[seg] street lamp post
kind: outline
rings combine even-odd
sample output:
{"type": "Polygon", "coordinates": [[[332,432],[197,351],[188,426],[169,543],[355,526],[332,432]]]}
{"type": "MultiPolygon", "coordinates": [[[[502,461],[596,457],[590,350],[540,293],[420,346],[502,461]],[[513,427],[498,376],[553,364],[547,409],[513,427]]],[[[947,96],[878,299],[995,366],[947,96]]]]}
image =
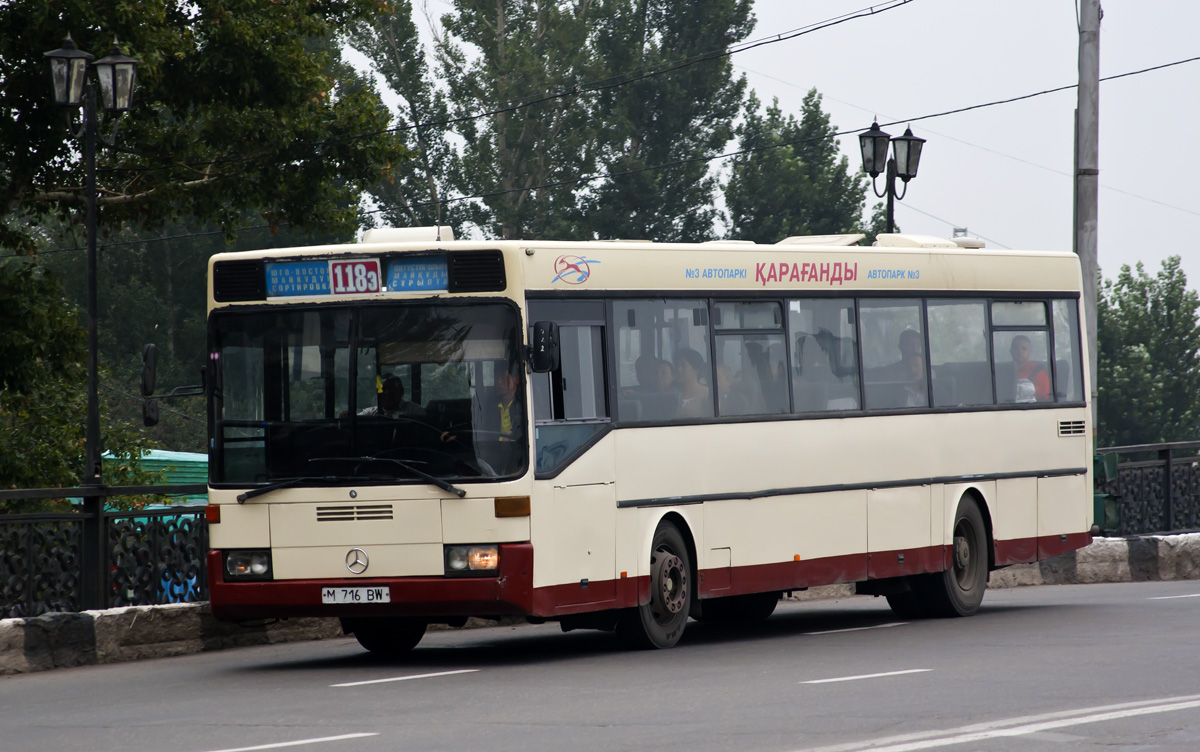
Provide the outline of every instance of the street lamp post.
{"type": "Polygon", "coordinates": [[[116,134],[116,123],[108,139],[100,135],[96,85],[87,75],[88,68],[95,69],[102,107],[110,113],[121,114],[129,110],[136,79],[136,60],[122,54],[115,42],[109,56],[93,62],[94,56],[78,49],[69,34],[59,49],[44,53],[50,62],[55,103],[71,110],[82,107],[80,132],[74,134],[84,142],[87,255],[87,320],[88,376],[85,439],[85,463],[82,485],[96,493],[84,496],[84,511],[90,515],[84,546],[84,572],[96,572],[96,577],[84,577],[83,599],[86,607],[103,607],[104,589],[107,579],[100,565],[100,552],[105,544],[102,520],[104,498],[99,495],[102,479],[98,384],[97,310],[97,254],[96,231],[97,194],[95,176],[95,152],[97,139],[111,147],[116,134]]]}
{"type": "Polygon", "coordinates": [[[870,129],[859,134],[864,171],[871,175],[873,191],[877,197],[887,198],[886,211],[886,233],[894,232],[894,201],[903,200],[909,180],[916,177],[925,139],[914,136],[909,127],[902,136],[894,138],[880,129],[876,120],[870,129]],[[881,194],[874,181],[881,172],[885,172],[885,190],[881,194]],[[897,195],[896,184],[897,177],[904,183],[903,189],[897,195]],[[892,144],[893,156],[888,158],[888,144],[892,144]]]}

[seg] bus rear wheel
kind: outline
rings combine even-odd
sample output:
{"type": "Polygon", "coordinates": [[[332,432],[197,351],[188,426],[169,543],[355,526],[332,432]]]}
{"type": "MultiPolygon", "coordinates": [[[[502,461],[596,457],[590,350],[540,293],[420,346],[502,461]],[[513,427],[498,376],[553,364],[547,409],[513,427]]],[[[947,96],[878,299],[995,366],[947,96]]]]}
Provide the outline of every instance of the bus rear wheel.
{"type": "Polygon", "coordinates": [[[408,653],[420,642],[426,630],[427,625],[424,621],[402,618],[377,617],[373,618],[350,618],[342,619],[343,632],[352,633],[361,646],[372,653],[384,657],[398,657],[408,653]]]}
{"type": "Polygon", "coordinates": [[[932,575],[922,581],[917,593],[920,601],[932,615],[949,617],[973,615],[981,604],[987,584],[988,569],[987,536],[982,515],[976,502],[970,498],[963,498],[957,511],[953,531],[952,566],[940,574],[932,575]]]}
{"type": "Polygon", "coordinates": [[[673,647],[681,638],[688,618],[692,600],[692,572],[690,558],[683,536],[675,525],[664,521],[658,527],[652,540],[650,570],[650,598],[648,603],[629,609],[622,614],[617,625],[618,636],[631,647],[643,649],[655,648],[662,649],[673,647]]]}

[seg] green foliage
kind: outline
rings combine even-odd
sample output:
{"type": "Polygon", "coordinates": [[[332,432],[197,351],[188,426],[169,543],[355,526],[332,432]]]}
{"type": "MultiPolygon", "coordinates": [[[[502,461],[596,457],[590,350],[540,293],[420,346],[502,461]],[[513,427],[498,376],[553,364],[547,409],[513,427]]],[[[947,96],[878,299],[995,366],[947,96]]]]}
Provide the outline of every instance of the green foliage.
{"type": "Polygon", "coordinates": [[[334,66],[337,50],[327,42],[341,26],[384,12],[373,0],[329,0],[313,3],[276,2],[272,0],[202,0],[196,3],[112,0],[13,0],[0,7],[0,143],[10,158],[0,162],[0,247],[33,251],[36,239],[28,224],[54,213],[64,217],[83,207],[80,145],[68,136],[62,110],[53,106],[45,51],[57,48],[70,30],[79,48],[103,57],[117,35],[125,52],[140,59],[135,106],[123,121],[115,147],[97,149],[100,222],[110,228],[130,224],[157,229],[176,217],[214,223],[230,235],[250,207],[272,223],[345,230],[353,227],[358,190],[377,179],[384,165],[399,162],[406,155],[400,143],[386,132],[388,115],[373,91],[359,82],[349,86],[334,66]]]}
{"type": "Polygon", "coordinates": [[[382,210],[382,217],[389,226],[429,226],[441,224],[457,225],[467,219],[463,204],[443,204],[447,187],[454,184],[461,170],[460,159],[447,140],[449,107],[445,93],[434,86],[412,16],[413,10],[409,0],[396,0],[389,13],[355,23],[347,33],[347,41],[371,60],[378,72],[401,101],[400,110],[393,123],[397,136],[415,158],[386,166],[382,180],[369,188],[382,210]]]}
{"type": "MultiPolygon", "coordinates": [[[[493,0],[454,0],[454,12],[442,17],[444,33],[437,50],[455,116],[463,117],[503,108],[602,77],[603,71],[592,51],[599,7],[596,0],[534,0],[530,2],[497,2],[493,0]]],[[[465,143],[458,188],[468,194],[492,194],[470,209],[471,222],[502,238],[563,236],[562,223],[576,212],[578,183],[568,182],[595,171],[597,134],[604,124],[597,121],[583,98],[563,97],[455,125],[465,143]]]]}
{"type": "Polygon", "coordinates": [[[701,241],[713,238],[717,210],[713,207],[717,182],[704,159],[720,154],[734,135],[733,124],[745,99],[745,79],[734,76],[730,57],[708,57],[746,38],[754,28],[751,0],[609,0],[603,3],[595,44],[606,73],[615,83],[632,77],[629,72],[663,70],[683,60],[703,60],[699,63],[598,92],[594,107],[599,129],[600,166],[613,176],[585,198],[576,237],[641,238],[659,241],[701,241]],[[648,166],[678,163],[667,169],[639,171],[648,166]]]}
{"type": "Polygon", "coordinates": [[[455,0],[452,12],[442,16],[437,46],[441,81],[436,83],[427,69],[411,20],[411,2],[400,0],[392,17],[356,26],[349,41],[366,54],[403,102],[397,123],[418,159],[390,170],[383,185],[372,190],[389,220],[403,224],[466,221],[499,238],[552,238],[637,237],[663,241],[708,239],[714,231],[716,182],[703,158],[718,154],[730,138],[744,95],[744,81],[734,78],[729,58],[709,55],[745,38],[753,28],[749,0],[542,0],[521,3],[490,0],[455,0]],[[485,196],[480,202],[458,206],[439,203],[450,193],[485,196]],[[645,73],[699,58],[696,64],[638,79],[645,73]],[[664,170],[637,171],[652,165],[699,159],[664,170]],[[608,173],[617,175],[596,182],[579,179],[608,173]],[[465,119],[450,126],[438,123],[450,116],[465,119]],[[552,96],[575,89],[576,95],[552,96]]]}
{"type": "MultiPolygon", "coordinates": [[[[871,245],[875,242],[877,236],[881,233],[887,233],[886,214],[886,205],[883,201],[874,205],[868,222],[859,232],[865,233],[867,237],[862,242],[862,244],[871,245]]],[[[893,233],[899,233],[903,231],[893,216],[893,233]]]]}
{"type": "Polygon", "coordinates": [[[1098,297],[1098,431],[1101,445],[1112,446],[1195,439],[1199,414],[1196,398],[1200,391],[1200,318],[1200,295],[1189,289],[1177,255],[1166,259],[1157,275],[1150,277],[1139,262],[1133,270],[1125,264],[1116,280],[1103,280],[1098,297]]]}
{"type": "MultiPolygon", "coordinates": [[[[84,420],[86,413],[86,347],[76,308],[67,298],[61,284],[45,270],[19,259],[0,263],[0,317],[5,323],[5,337],[0,340],[0,463],[0,488],[65,487],[77,485],[82,475],[84,448],[84,420]]],[[[145,484],[157,478],[141,469],[136,462],[147,443],[132,425],[109,419],[102,399],[102,445],[112,454],[112,462],[106,462],[106,484],[145,484]]],[[[63,500],[0,502],[0,512],[28,511],[66,506],[63,500]]],[[[145,499],[122,500],[126,507],[144,504],[145,499]]]]}
{"type": "Polygon", "coordinates": [[[739,129],[740,149],[759,149],[736,161],[725,191],[731,237],[765,243],[774,243],[788,236],[849,233],[860,227],[866,187],[862,176],[851,173],[846,157],[840,156],[829,116],[821,110],[821,96],[813,89],[804,97],[799,121],[792,115],[784,116],[776,101],[760,115],[758,98],[751,94],[745,121],[739,129]]]}
{"type": "MultiPolygon", "coordinates": [[[[241,231],[233,244],[227,243],[217,228],[169,225],[163,229],[160,240],[137,241],[137,233],[116,232],[107,241],[121,245],[100,247],[98,262],[98,331],[100,361],[107,374],[101,381],[101,397],[110,403],[113,418],[134,426],[141,423],[142,400],[139,389],[143,344],[152,343],[159,347],[157,393],[165,393],[178,386],[199,384],[207,356],[206,277],[209,256],[219,252],[350,241],[350,234],[313,235],[286,227],[272,235],[265,229],[241,231]]],[[[160,425],[142,431],[155,447],[179,451],[206,452],[207,436],[204,401],[200,396],[160,401],[160,425]]],[[[37,254],[30,262],[51,270],[62,280],[70,300],[82,309],[86,300],[86,268],[84,251],[37,254]]],[[[84,239],[76,226],[65,227],[49,223],[45,228],[49,250],[77,247],[84,239]]],[[[248,222],[253,218],[247,213],[240,221],[248,222]]]]}

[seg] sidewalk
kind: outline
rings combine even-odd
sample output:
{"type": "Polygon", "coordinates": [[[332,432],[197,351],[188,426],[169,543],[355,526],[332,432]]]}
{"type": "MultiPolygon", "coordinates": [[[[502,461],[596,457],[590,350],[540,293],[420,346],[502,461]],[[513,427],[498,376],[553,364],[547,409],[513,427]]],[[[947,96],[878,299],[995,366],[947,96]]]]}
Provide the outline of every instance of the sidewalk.
{"type": "MultiPolygon", "coordinates": [[[[288,620],[250,627],[213,620],[206,603],[130,607],[77,613],[53,613],[34,618],[0,620],[0,675],[32,672],[64,667],[110,663],[189,654],[236,647],[341,637],[339,620],[310,618],[288,620]]],[[[1013,566],[990,574],[989,588],[1003,588],[1038,585],[1102,583],[1200,579],[1200,532],[1180,535],[1126,538],[1099,538],[1086,548],[1040,563],[1013,566]]],[[[834,585],[794,593],[793,600],[808,600],[853,595],[854,585],[834,585]]],[[[495,623],[472,618],[466,627],[487,627],[495,623]]]]}

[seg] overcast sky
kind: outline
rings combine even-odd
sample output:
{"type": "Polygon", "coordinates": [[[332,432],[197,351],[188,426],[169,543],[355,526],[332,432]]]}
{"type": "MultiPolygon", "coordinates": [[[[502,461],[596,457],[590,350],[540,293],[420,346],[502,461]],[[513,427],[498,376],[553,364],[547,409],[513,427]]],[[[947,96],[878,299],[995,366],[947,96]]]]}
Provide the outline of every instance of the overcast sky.
{"type": "MultiPolygon", "coordinates": [[[[765,103],[777,97],[785,112],[797,113],[806,90],[816,86],[837,130],[865,131],[876,115],[881,122],[903,120],[1075,84],[1078,80],[1078,37],[1075,0],[915,0],[892,10],[734,55],[733,64],[765,103]]],[[[1040,250],[1071,250],[1073,227],[1073,124],[1077,91],[1073,89],[1017,102],[912,123],[914,134],[927,139],[919,173],[895,213],[902,231],[948,237],[954,227],[965,227],[993,247],[1040,250]]],[[[1200,63],[1194,62],[1100,84],[1100,150],[1099,261],[1104,277],[1114,278],[1122,265],[1142,261],[1153,275],[1168,255],[1180,255],[1192,289],[1200,286],[1200,63]],[[1198,168],[1180,167],[1179,156],[1198,168]]],[[[1200,56],[1200,0],[1104,0],[1100,40],[1101,77],[1110,76],[1200,56]]],[[[762,39],[869,7],[871,0],[755,0],[757,26],[750,39],[762,39]]],[[[861,168],[856,135],[844,137],[840,145],[855,170],[861,168]]],[[[451,10],[447,0],[425,0],[433,16],[451,10]]],[[[895,136],[904,133],[902,125],[886,129],[895,136]]]]}
{"type": "MultiPolygon", "coordinates": [[[[885,123],[1075,84],[1078,80],[1078,35],[1074,0],[916,0],[894,10],[735,55],[732,62],[765,101],[777,96],[784,111],[797,112],[805,91],[816,86],[838,130],[866,130],[875,114],[885,123]]],[[[1074,89],[1018,102],[912,123],[914,134],[927,139],[918,175],[895,212],[902,231],[949,237],[953,227],[963,227],[997,245],[1023,249],[1071,250],[1073,227],[1073,127],[1076,93],[1074,89]]],[[[1200,288],[1200,148],[1186,148],[1200,142],[1200,65],[1199,61],[1100,84],[1099,260],[1103,276],[1113,279],[1122,265],[1142,261],[1153,275],[1168,255],[1181,255],[1191,288],[1200,288]],[[1186,154],[1199,169],[1187,170],[1177,160],[1186,154]]],[[[1099,49],[1101,78],[1200,55],[1200,3],[1195,0],[1104,0],[1099,49]]],[[[755,0],[756,39],[866,7],[864,0],[755,0]]],[[[842,151],[860,168],[856,137],[842,138],[842,151]]],[[[886,129],[894,135],[903,133],[903,125],[886,129]]]]}

